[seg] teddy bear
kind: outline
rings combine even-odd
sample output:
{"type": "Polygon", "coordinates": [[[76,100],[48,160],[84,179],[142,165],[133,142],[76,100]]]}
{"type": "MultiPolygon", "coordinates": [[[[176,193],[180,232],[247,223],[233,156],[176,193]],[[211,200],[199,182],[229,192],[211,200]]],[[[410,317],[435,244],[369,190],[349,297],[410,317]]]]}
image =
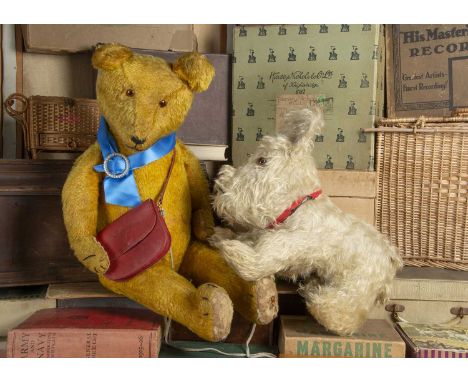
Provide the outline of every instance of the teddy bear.
{"type": "Polygon", "coordinates": [[[314,136],[319,134],[324,124],[322,111],[316,107],[312,109],[295,110],[287,114],[284,124],[276,136],[265,136],[254,153],[245,164],[237,168],[226,165],[221,168],[214,186],[214,207],[219,216],[234,229],[218,227],[209,241],[219,249],[226,260],[245,280],[254,281],[272,275],[301,282],[299,292],[305,299],[307,309],[315,319],[329,330],[341,335],[350,335],[361,327],[376,302],[383,302],[388,298],[393,278],[403,264],[395,247],[371,225],[339,210],[323,192],[313,157],[314,136]]]}
{"type": "MultiPolygon", "coordinates": [[[[209,246],[206,240],[213,232],[214,223],[207,180],[198,160],[182,142],[174,139],[173,155],[167,154],[138,168],[131,169],[123,180],[131,179],[141,201],[155,198],[160,191],[173,158],[174,162],[162,205],[165,215],[165,221],[172,239],[171,256],[167,255],[157,262],[129,279],[117,281],[105,276],[110,264],[108,253],[96,239],[98,232],[133,208],[132,198],[122,193],[117,197],[108,197],[106,186],[106,174],[96,170],[104,158],[98,141],[91,145],[75,162],[66,180],[62,194],[63,214],[70,245],[79,261],[91,271],[97,274],[102,285],[115,293],[126,296],[161,315],[181,323],[204,340],[217,341],[225,339],[229,333],[234,309],[252,323],[267,324],[276,316],[278,308],[275,282],[269,277],[254,281],[245,281],[232,270],[216,249],[209,246]]],[[[96,92],[103,123],[115,143],[118,154],[124,158],[142,152],[173,135],[181,125],[190,109],[195,94],[208,88],[215,74],[214,68],[205,56],[195,52],[182,55],[173,64],[151,55],[138,54],[119,44],[100,44],[92,55],[92,65],[98,70],[96,92]]]]}

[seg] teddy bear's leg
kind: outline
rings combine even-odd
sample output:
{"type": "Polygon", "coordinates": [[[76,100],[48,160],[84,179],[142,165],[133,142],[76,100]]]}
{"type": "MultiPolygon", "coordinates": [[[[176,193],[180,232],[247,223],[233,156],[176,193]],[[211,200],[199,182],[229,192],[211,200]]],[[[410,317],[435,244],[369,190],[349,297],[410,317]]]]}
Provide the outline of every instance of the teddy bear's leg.
{"type": "Polygon", "coordinates": [[[182,276],[166,266],[154,266],[127,281],[112,281],[101,275],[100,279],[101,283],[110,290],[128,297],[147,307],[157,313],[181,323],[200,337],[209,341],[220,341],[226,338],[229,333],[233,314],[232,302],[224,289],[212,283],[205,283],[197,288],[182,276]]]}
{"type": "Polygon", "coordinates": [[[273,320],[276,316],[278,311],[278,299],[275,282],[272,277],[264,278],[254,282],[241,279],[229,266],[217,250],[197,241],[193,241],[186,253],[180,269],[180,272],[197,284],[212,282],[223,287],[228,293],[234,303],[234,307],[243,317],[252,322],[260,324],[267,324],[273,320]]]}
{"type": "Polygon", "coordinates": [[[375,295],[369,292],[364,284],[355,280],[347,280],[339,283],[335,282],[324,285],[319,285],[316,281],[312,280],[302,287],[299,292],[305,299],[307,308],[311,315],[320,323],[328,329],[340,335],[350,335],[360,328],[366,319],[368,314],[376,299],[375,295]]]}

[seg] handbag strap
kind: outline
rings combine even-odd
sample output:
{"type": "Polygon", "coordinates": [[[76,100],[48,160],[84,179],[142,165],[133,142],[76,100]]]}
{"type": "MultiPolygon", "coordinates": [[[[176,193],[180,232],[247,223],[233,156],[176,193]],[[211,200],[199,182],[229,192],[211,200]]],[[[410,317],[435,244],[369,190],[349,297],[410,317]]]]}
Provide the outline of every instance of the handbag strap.
{"type": "Polygon", "coordinates": [[[175,162],[176,152],[176,148],[174,148],[173,151],[171,162],[165,179],[160,192],[157,199],[157,204],[162,207],[162,204],[165,192],[171,175],[175,162]]]}

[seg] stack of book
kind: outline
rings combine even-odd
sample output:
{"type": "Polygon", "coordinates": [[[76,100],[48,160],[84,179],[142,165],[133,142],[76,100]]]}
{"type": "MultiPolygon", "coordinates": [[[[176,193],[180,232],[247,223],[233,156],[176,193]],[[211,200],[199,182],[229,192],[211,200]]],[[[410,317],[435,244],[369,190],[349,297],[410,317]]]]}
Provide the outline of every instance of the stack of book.
{"type": "Polygon", "coordinates": [[[161,328],[158,317],[150,311],[141,309],[107,308],[52,308],[38,311],[18,326],[8,332],[7,357],[16,358],[152,358],[158,357],[161,341],[161,328]]]}

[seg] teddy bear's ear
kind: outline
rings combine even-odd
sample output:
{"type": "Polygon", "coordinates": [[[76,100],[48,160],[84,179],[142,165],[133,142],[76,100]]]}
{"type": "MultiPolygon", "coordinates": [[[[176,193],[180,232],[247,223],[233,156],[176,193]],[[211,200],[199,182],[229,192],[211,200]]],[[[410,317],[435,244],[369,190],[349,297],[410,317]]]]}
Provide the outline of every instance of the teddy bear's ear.
{"type": "Polygon", "coordinates": [[[195,92],[202,92],[207,90],[215,74],[215,71],[213,66],[206,57],[196,52],[189,53],[182,56],[176,60],[172,67],[173,71],[184,81],[186,82],[191,90],[195,92]]]}
{"type": "Polygon", "coordinates": [[[96,47],[96,49],[92,57],[92,63],[95,69],[112,70],[116,69],[121,66],[122,63],[126,61],[133,56],[132,50],[122,45],[118,44],[101,44],[96,47]]]}
{"type": "Polygon", "coordinates": [[[313,105],[313,107],[305,109],[291,111],[286,114],[283,125],[279,129],[279,134],[286,136],[293,144],[309,146],[313,146],[315,135],[320,134],[324,125],[323,112],[319,107],[313,105]]]}

